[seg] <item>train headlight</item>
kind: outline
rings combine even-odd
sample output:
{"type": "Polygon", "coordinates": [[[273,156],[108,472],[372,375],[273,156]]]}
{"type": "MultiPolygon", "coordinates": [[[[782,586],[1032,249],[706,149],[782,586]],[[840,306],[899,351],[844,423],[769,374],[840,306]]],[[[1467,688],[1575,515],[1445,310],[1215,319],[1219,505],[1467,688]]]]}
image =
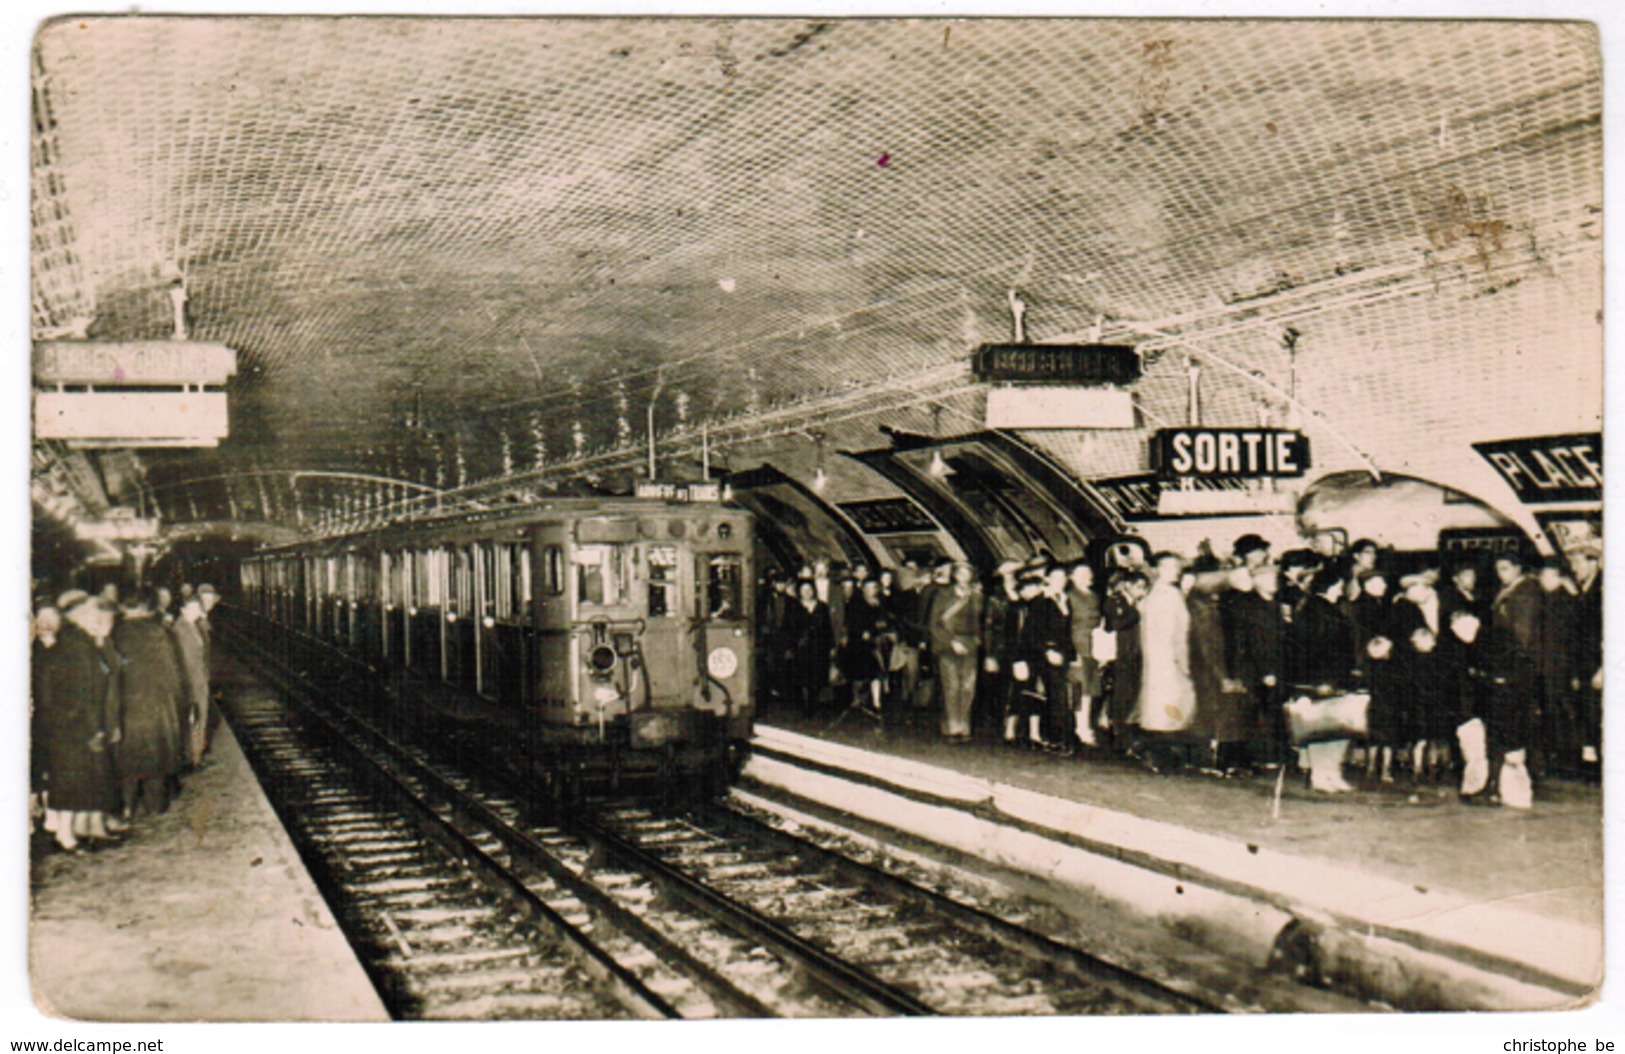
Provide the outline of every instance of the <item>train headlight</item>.
{"type": "Polygon", "coordinates": [[[738,656],[731,648],[724,646],[712,648],[707,657],[707,671],[713,678],[724,679],[732,676],[738,670],[738,656]]]}
{"type": "Polygon", "coordinates": [[[598,645],[591,649],[587,659],[589,666],[594,673],[600,675],[608,674],[614,667],[617,661],[617,655],[614,649],[607,645],[598,645]]]}

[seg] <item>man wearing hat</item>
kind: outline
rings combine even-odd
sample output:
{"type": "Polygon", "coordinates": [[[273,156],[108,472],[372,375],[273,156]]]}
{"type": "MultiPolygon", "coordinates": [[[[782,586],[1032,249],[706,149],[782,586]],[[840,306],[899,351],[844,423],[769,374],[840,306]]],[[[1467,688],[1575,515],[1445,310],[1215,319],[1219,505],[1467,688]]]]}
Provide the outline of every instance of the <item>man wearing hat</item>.
{"type": "Polygon", "coordinates": [[[1270,563],[1270,543],[1257,533],[1246,533],[1236,539],[1232,548],[1233,557],[1250,573],[1270,563]]]}
{"type": "Polygon", "coordinates": [[[207,748],[210,692],[208,644],[200,623],[204,620],[201,598],[195,594],[184,599],[172,630],[186,685],[187,713],[187,758],[191,767],[196,768],[201,765],[204,752],[207,748]]]}
{"type": "Polygon", "coordinates": [[[105,816],[119,807],[119,792],[112,752],[119,739],[119,657],[108,641],[115,619],[110,606],[79,589],[63,592],[56,604],[65,621],[56,644],[45,655],[45,666],[41,672],[39,701],[51,809],[70,814],[67,825],[59,823],[56,837],[62,849],[79,849],[81,840],[111,840],[105,816]]]}
{"type": "Polygon", "coordinates": [[[1573,679],[1570,686],[1578,701],[1582,728],[1582,764],[1593,768],[1600,762],[1603,618],[1602,611],[1601,541],[1590,539],[1567,550],[1576,588],[1574,627],[1571,655],[1573,679]]]}
{"type": "Polygon", "coordinates": [[[1533,798],[1527,766],[1528,750],[1535,736],[1538,716],[1538,633],[1542,599],[1538,585],[1528,577],[1523,559],[1517,552],[1498,552],[1493,564],[1500,587],[1492,604],[1490,629],[1484,649],[1489,695],[1488,735],[1491,770],[1490,784],[1502,805],[1528,809],[1533,798]]]}

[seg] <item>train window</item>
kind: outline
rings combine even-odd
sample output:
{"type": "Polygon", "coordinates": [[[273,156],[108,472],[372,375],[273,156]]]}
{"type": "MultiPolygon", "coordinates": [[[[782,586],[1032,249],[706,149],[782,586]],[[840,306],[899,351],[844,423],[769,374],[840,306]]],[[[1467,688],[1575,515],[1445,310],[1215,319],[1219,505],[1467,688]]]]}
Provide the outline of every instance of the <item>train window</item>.
{"type": "Polygon", "coordinates": [[[704,554],[698,558],[700,573],[698,577],[703,586],[702,604],[707,617],[722,619],[741,619],[745,617],[743,602],[743,561],[739,553],[704,554]]]}
{"type": "Polygon", "coordinates": [[[519,548],[513,588],[516,610],[523,618],[528,618],[531,612],[532,586],[531,554],[529,548],[519,548]]]}
{"type": "Polygon", "coordinates": [[[472,548],[458,548],[445,550],[442,555],[449,573],[449,600],[451,608],[460,613],[471,612],[475,606],[473,569],[471,556],[472,548]]]}
{"type": "Polygon", "coordinates": [[[648,616],[653,617],[664,617],[679,614],[677,570],[678,554],[676,546],[651,546],[648,551],[648,616]]]}
{"type": "Polygon", "coordinates": [[[413,602],[419,606],[434,606],[440,602],[440,584],[436,573],[438,562],[434,551],[414,552],[412,557],[413,571],[413,602]]]}
{"type": "Polygon", "coordinates": [[[546,590],[549,595],[561,595],[565,590],[565,584],[561,550],[558,546],[548,546],[544,551],[544,570],[546,590]]]}
{"type": "Polygon", "coordinates": [[[608,606],[621,604],[628,591],[626,547],[618,544],[592,544],[576,546],[573,560],[577,570],[577,598],[580,603],[608,606]]]}

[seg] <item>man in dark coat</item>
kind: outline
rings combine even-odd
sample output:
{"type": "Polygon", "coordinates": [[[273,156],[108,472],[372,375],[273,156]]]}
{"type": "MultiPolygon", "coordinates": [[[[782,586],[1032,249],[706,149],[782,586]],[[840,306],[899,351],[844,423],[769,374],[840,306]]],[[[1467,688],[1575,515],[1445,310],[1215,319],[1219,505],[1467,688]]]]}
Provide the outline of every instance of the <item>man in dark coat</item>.
{"type": "Polygon", "coordinates": [[[1527,751],[1537,734],[1538,722],[1539,628],[1542,599],[1538,584],[1526,575],[1523,560],[1515,553],[1498,553],[1494,565],[1500,588],[1492,603],[1492,618],[1483,648],[1489,705],[1488,732],[1491,782],[1501,803],[1527,808],[1527,751]],[[1511,768],[1517,790],[1509,783],[1507,769],[1511,768]]]}
{"type": "Polygon", "coordinates": [[[168,806],[167,782],[181,770],[184,754],[180,721],[186,704],[185,683],[173,639],[156,614],[155,600],[150,589],[139,589],[126,598],[122,618],[111,636],[124,662],[122,687],[123,737],[116,756],[122,786],[123,810],[127,817],[141,809],[154,814],[163,812],[168,806]]]}
{"type": "Polygon", "coordinates": [[[200,766],[208,744],[208,729],[210,694],[208,645],[199,624],[202,618],[202,605],[194,594],[182,601],[180,612],[172,631],[186,686],[187,708],[186,732],[188,764],[194,768],[200,766]]]}
{"type": "Polygon", "coordinates": [[[801,579],[796,584],[797,599],[786,608],[781,638],[787,667],[785,680],[788,699],[804,718],[813,716],[828,685],[829,668],[834,641],[829,608],[818,597],[813,579],[801,579]]]}
{"type": "Polygon", "coordinates": [[[1067,668],[1074,655],[1070,626],[1070,604],[1066,593],[1067,577],[1065,569],[1057,565],[1044,571],[1042,594],[1031,601],[1023,629],[1022,655],[1031,668],[1033,680],[1043,686],[1045,704],[1040,736],[1047,749],[1062,753],[1073,753],[1075,737],[1067,668]]]}
{"type": "Polygon", "coordinates": [[[1229,637],[1234,656],[1231,669],[1236,679],[1248,688],[1254,701],[1258,728],[1262,730],[1262,740],[1257,746],[1255,760],[1267,764],[1278,764],[1284,760],[1287,743],[1286,729],[1279,703],[1284,624],[1277,598],[1278,574],[1273,567],[1262,567],[1250,573],[1238,572],[1236,587],[1227,596],[1231,601],[1228,609],[1231,619],[1229,637]]]}
{"type": "Polygon", "coordinates": [[[1588,776],[1595,774],[1600,761],[1601,733],[1602,644],[1603,638],[1601,546],[1599,542],[1588,541],[1570,549],[1568,553],[1577,589],[1574,628],[1570,651],[1572,675],[1569,689],[1576,694],[1582,730],[1582,763],[1588,776]]]}
{"type": "Polygon", "coordinates": [[[113,612],[104,603],[79,590],[70,590],[57,601],[65,621],[56,645],[47,652],[40,680],[40,700],[51,809],[73,813],[68,834],[56,833],[63,848],[76,848],[79,839],[110,839],[105,815],[120,806],[112,752],[119,739],[119,657],[108,641],[113,625],[113,612]]]}

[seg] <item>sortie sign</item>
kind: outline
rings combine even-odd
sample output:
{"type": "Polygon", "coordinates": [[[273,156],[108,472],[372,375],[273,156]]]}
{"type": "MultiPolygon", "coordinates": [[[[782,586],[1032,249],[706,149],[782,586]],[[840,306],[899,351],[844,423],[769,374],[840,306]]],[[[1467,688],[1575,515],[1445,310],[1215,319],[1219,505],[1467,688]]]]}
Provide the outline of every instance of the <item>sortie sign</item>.
{"type": "Polygon", "coordinates": [[[1176,428],[1159,430],[1153,438],[1151,457],[1153,467],[1165,478],[1273,478],[1302,476],[1310,466],[1308,439],[1301,432],[1276,429],[1238,429],[1176,428]]]}

